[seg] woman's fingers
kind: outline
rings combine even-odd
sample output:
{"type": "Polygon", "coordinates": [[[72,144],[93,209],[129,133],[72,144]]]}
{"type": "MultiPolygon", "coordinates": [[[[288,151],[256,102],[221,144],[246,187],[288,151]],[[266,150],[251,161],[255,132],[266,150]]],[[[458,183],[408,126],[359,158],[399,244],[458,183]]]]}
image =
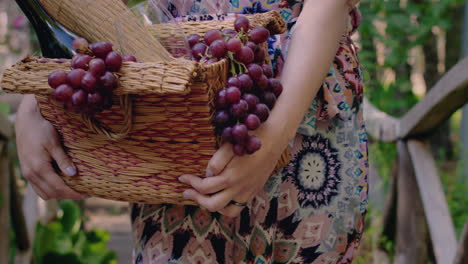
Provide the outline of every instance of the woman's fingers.
{"type": "Polygon", "coordinates": [[[41,189],[47,191],[47,195],[51,198],[60,199],[69,199],[76,200],[83,199],[85,196],[73,190],[64,183],[60,176],[56,174],[51,165],[43,165],[38,171],[37,175],[42,185],[40,185],[41,189]]]}
{"type": "Polygon", "coordinates": [[[62,173],[68,176],[75,176],[77,172],[75,167],[72,162],[68,156],[65,152],[63,148],[60,144],[58,140],[58,138],[55,138],[49,145],[45,146],[48,148],[47,150],[50,154],[52,158],[56,162],[62,173]]]}
{"type": "Polygon", "coordinates": [[[228,205],[228,206],[218,211],[220,214],[233,218],[238,217],[241,213],[246,207],[244,207],[233,205],[228,205]]]}
{"type": "Polygon", "coordinates": [[[232,149],[232,144],[226,143],[221,146],[216,152],[211,159],[208,164],[206,172],[206,177],[210,177],[221,174],[221,173],[232,159],[234,157],[234,153],[232,149]]]}
{"type": "Polygon", "coordinates": [[[193,200],[198,203],[201,207],[205,208],[211,212],[215,212],[222,209],[228,205],[231,200],[233,196],[232,190],[230,189],[224,191],[211,196],[202,194],[195,190],[191,189],[184,192],[184,197],[193,200]]]}
{"type": "Polygon", "coordinates": [[[34,177],[30,179],[32,180],[28,180],[29,184],[31,185],[33,189],[39,197],[40,197],[44,200],[49,200],[50,198],[47,194],[47,192],[41,189],[40,184],[37,180],[37,177],[34,177]]]}
{"type": "Polygon", "coordinates": [[[202,194],[213,194],[221,191],[229,187],[229,179],[225,176],[217,176],[202,178],[192,175],[182,175],[178,180],[182,182],[190,185],[197,191],[202,194]]]}

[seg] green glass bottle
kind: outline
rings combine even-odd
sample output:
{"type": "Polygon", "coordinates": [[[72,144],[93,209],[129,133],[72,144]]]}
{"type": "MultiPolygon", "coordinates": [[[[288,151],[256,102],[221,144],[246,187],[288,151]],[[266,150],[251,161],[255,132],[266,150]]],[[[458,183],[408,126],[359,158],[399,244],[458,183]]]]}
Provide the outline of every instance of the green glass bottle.
{"type": "Polygon", "coordinates": [[[76,36],[67,30],[50,16],[42,6],[38,0],[15,0],[32,25],[39,41],[43,56],[49,58],[71,58],[75,53],[72,47],[72,43],[76,36]]]}

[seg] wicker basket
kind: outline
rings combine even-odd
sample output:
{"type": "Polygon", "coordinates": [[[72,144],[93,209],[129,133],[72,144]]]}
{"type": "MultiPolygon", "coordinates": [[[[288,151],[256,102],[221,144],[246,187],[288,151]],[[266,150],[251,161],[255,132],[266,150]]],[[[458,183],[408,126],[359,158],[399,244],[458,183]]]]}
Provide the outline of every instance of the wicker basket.
{"type": "MultiPolygon", "coordinates": [[[[47,85],[47,77],[52,71],[61,69],[70,71],[70,60],[34,58],[28,57],[4,72],[2,83],[3,90],[15,93],[36,94],[42,115],[57,128],[67,152],[75,163],[79,172],[79,176],[63,178],[67,184],[80,193],[108,199],[151,204],[167,203],[178,204],[195,204],[191,201],[183,198],[182,192],[189,187],[176,179],[183,174],[203,175],[209,160],[219,146],[211,123],[213,98],[216,92],[224,87],[228,74],[228,62],[224,61],[210,65],[204,65],[191,61],[180,59],[169,62],[147,63],[125,63],[119,73],[120,84],[114,95],[114,106],[108,111],[98,114],[91,118],[65,111],[60,103],[51,98],[52,89],[47,85]]],[[[275,33],[283,33],[285,24],[276,11],[250,17],[253,24],[265,26],[275,33]]],[[[232,27],[232,21],[212,21],[195,23],[182,23],[183,28],[189,33],[202,33],[212,28],[232,27]]],[[[276,167],[283,167],[290,158],[286,150],[276,167]]]]}

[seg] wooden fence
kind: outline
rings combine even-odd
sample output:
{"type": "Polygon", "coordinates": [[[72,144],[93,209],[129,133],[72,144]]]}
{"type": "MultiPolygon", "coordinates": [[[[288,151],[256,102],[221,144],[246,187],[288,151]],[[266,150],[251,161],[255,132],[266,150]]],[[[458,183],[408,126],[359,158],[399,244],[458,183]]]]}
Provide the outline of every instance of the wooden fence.
{"type": "Polygon", "coordinates": [[[396,241],[396,248],[395,263],[402,264],[420,264],[427,263],[428,255],[428,239],[432,242],[434,256],[438,264],[468,264],[468,220],[459,243],[457,243],[454,227],[440,179],[428,140],[428,135],[465,104],[468,103],[468,58],[460,62],[444,75],[422,100],[400,119],[394,118],[378,110],[366,101],[365,106],[365,116],[367,124],[368,132],[374,140],[388,142],[396,142],[398,151],[398,159],[396,172],[393,178],[384,215],[384,233],[396,241]]]}

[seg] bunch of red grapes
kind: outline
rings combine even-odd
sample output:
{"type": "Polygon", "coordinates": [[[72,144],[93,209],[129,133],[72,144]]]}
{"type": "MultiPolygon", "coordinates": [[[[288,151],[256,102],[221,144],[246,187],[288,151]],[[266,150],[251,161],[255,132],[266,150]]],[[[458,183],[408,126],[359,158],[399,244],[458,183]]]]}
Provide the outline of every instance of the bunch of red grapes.
{"type": "Polygon", "coordinates": [[[130,61],[137,62],[134,56],[122,56],[117,52],[113,50],[113,45],[108,42],[98,42],[89,45],[85,39],[78,38],[73,41],[73,49],[78,53],[72,58],[71,65],[72,70],[68,73],[62,70],[55,71],[49,75],[48,82],[50,86],[54,89],[54,98],[64,104],[66,109],[78,113],[82,113],[90,115],[108,109],[112,106],[112,94],[118,85],[118,80],[114,73],[119,71],[124,61],[130,61]]]}
{"type": "Polygon", "coordinates": [[[219,91],[215,100],[216,112],[213,120],[218,135],[222,136],[223,141],[232,143],[234,153],[239,156],[247,154],[253,154],[261,148],[261,140],[249,132],[258,129],[262,123],[266,121],[283,89],[281,82],[273,76],[273,71],[270,64],[265,64],[265,59],[268,54],[263,46],[270,36],[270,32],[262,27],[251,28],[248,19],[244,17],[238,17],[234,23],[234,29],[216,30],[209,30],[203,37],[195,34],[188,37],[188,41],[192,51],[192,55],[195,60],[211,64],[223,59],[228,59],[230,64],[230,74],[226,88],[219,91]]]}

